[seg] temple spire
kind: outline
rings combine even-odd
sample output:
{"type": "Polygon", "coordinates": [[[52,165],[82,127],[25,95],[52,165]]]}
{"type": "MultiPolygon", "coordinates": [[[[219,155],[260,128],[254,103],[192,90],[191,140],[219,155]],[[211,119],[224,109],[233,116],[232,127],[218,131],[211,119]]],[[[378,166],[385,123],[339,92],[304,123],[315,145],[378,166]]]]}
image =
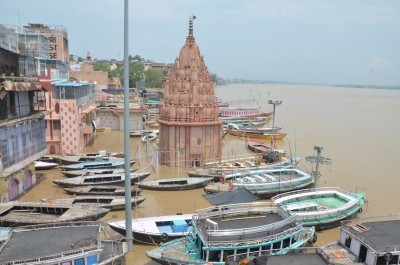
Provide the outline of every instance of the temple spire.
{"type": "Polygon", "coordinates": [[[192,15],[189,19],[189,36],[193,36],[193,20],[196,19],[196,16],[192,15]]]}

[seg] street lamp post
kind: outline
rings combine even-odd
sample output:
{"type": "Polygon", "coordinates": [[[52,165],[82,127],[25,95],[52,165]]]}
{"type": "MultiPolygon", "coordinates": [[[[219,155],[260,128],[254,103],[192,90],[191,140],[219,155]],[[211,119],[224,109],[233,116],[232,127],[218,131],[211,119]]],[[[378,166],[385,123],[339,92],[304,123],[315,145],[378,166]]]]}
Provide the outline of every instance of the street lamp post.
{"type": "Polygon", "coordinates": [[[271,147],[271,151],[272,150],[274,142],[275,126],[274,127],[275,119],[275,114],[276,106],[282,104],[282,101],[277,100],[275,101],[270,100],[269,99],[268,104],[272,104],[273,106],[273,114],[272,131],[271,147]]]}

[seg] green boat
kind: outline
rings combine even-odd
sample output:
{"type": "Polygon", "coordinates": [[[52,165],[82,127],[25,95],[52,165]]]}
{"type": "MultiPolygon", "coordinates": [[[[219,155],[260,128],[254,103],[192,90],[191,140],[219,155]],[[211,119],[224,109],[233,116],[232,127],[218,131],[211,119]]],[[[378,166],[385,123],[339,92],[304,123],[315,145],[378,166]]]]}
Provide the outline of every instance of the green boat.
{"type": "Polygon", "coordinates": [[[226,258],[231,255],[241,256],[253,251],[263,252],[268,251],[270,255],[276,255],[283,254],[292,249],[298,248],[306,244],[315,242],[315,231],[314,227],[306,227],[299,223],[291,212],[281,207],[276,207],[272,202],[252,202],[254,203],[233,204],[220,206],[199,210],[193,215],[192,222],[193,227],[191,232],[185,237],[167,242],[154,249],[147,251],[146,255],[153,260],[162,264],[188,264],[192,265],[203,264],[207,264],[220,265],[225,264],[226,258]]]}
{"type": "Polygon", "coordinates": [[[286,208],[294,214],[300,222],[307,226],[315,226],[316,230],[321,230],[339,226],[341,221],[355,218],[357,214],[362,212],[362,207],[365,202],[365,193],[362,192],[354,193],[349,192],[336,187],[320,187],[322,188],[304,189],[280,194],[272,198],[272,199],[276,204],[286,208]]]}

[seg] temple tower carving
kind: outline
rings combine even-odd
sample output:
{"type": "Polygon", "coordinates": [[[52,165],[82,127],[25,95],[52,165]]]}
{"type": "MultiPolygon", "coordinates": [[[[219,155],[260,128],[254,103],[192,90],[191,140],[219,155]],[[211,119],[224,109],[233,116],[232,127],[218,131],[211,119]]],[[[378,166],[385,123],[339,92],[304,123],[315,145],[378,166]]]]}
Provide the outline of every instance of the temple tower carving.
{"type": "Polygon", "coordinates": [[[189,32],[184,45],[180,51],[179,56],[175,61],[167,79],[163,84],[164,97],[160,104],[160,114],[159,118],[160,130],[159,141],[160,163],[165,165],[174,166],[201,166],[208,161],[221,158],[222,146],[222,122],[219,118],[219,110],[218,105],[215,99],[214,88],[210,75],[193,35],[193,23],[194,15],[189,20],[189,32]]]}

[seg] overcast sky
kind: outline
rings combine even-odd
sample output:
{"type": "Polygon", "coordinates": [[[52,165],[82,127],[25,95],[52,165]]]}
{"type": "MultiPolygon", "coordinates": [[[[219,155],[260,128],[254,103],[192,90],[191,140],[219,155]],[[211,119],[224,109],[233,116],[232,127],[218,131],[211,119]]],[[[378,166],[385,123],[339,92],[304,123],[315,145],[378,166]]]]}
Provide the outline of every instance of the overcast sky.
{"type": "MultiPolygon", "coordinates": [[[[193,14],[197,17],[194,22],[194,35],[210,72],[225,78],[241,78],[248,79],[316,83],[332,83],[384,85],[400,85],[400,0],[394,0],[338,0],[332,1],[310,0],[129,0],[129,53],[162,63],[173,63],[184,43],[188,32],[188,18],[193,14]]],[[[85,57],[88,51],[94,59],[123,59],[124,23],[124,0],[1,0],[1,9],[0,24],[23,26],[29,23],[39,23],[64,26],[68,29],[70,54],[85,57]]]]}

